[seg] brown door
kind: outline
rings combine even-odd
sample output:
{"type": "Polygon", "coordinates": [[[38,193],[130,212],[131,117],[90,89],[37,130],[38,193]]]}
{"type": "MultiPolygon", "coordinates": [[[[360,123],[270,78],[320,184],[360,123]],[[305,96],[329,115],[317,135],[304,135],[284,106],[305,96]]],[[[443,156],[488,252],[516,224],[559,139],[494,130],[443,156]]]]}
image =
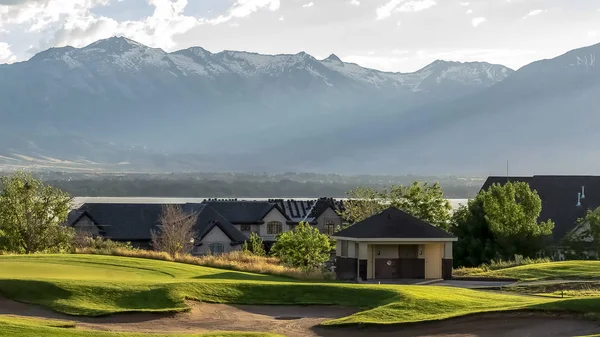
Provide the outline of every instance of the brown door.
{"type": "Polygon", "coordinates": [[[398,267],[396,259],[375,259],[375,279],[394,279],[398,278],[398,267]]]}

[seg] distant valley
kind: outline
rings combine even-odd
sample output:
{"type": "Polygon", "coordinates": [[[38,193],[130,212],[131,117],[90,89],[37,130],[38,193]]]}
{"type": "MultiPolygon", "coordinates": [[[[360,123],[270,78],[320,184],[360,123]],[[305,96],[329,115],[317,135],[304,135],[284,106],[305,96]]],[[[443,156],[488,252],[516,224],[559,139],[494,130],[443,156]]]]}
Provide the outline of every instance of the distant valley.
{"type": "Polygon", "coordinates": [[[125,38],[117,37],[98,41],[84,48],[55,48],[39,53],[26,62],[0,66],[0,164],[5,169],[26,166],[45,169],[142,171],[147,172],[192,171],[279,172],[335,172],[349,174],[452,174],[479,175],[505,173],[507,159],[518,173],[589,173],[600,169],[600,158],[595,144],[600,136],[594,128],[600,118],[600,69],[596,60],[600,53],[600,45],[574,50],[554,59],[535,62],[516,71],[503,66],[480,62],[465,63],[438,61],[412,74],[387,73],[344,62],[334,55],[320,61],[305,53],[290,55],[268,55],[231,51],[211,53],[199,47],[168,53],[125,38]]]}

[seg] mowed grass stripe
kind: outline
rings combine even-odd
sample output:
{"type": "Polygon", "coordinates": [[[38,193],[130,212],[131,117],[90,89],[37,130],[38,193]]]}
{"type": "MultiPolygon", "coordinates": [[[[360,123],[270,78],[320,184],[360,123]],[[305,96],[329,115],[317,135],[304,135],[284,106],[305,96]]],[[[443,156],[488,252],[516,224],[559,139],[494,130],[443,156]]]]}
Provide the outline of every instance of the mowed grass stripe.
{"type": "Polygon", "coordinates": [[[474,275],[472,276],[495,277],[500,277],[518,279],[522,281],[527,281],[546,280],[551,279],[555,280],[566,279],[600,279],[600,261],[566,261],[562,262],[555,262],[535,264],[526,265],[486,272],[474,275]]]}
{"type": "Polygon", "coordinates": [[[187,310],[186,299],[217,303],[235,304],[298,305],[335,305],[365,309],[357,314],[323,323],[327,325],[365,323],[370,324],[392,324],[441,319],[482,312],[524,309],[581,311],[590,310],[599,311],[597,298],[590,302],[568,302],[550,298],[514,295],[447,287],[423,286],[379,285],[295,282],[284,278],[216,269],[170,262],[120,257],[89,255],[43,255],[39,256],[0,257],[0,292],[13,300],[40,305],[54,310],[72,315],[94,316],[125,312],[159,312],[187,310]],[[167,272],[175,277],[164,278],[160,273],[151,273],[141,281],[129,277],[127,273],[115,273],[110,281],[105,280],[105,269],[126,270],[130,265],[134,275],[141,268],[167,272]],[[41,268],[39,277],[32,278],[31,271],[19,272],[23,266],[30,264],[38,265],[43,263],[60,265],[66,268],[62,279],[56,279],[54,273],[41,268]],[[86,278],[80,278],[80,265],[89,265],[98,260],[97,266],[86,270],[86,278]],[[68,265],[74,265],[70,271],[68,265]]]}

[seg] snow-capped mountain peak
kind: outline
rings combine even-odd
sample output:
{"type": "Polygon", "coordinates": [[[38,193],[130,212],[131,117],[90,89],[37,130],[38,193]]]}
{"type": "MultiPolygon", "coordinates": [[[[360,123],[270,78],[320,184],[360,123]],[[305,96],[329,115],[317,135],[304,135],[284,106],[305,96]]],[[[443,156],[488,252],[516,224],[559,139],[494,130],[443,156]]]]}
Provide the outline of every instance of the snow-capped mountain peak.
{"type": "Polygon", "coordinates": [[[32,59],[41,58],[63,62],[71,69],[77,68],[96,69],[101,72],[112,73],[114,69],[133,72],[148,71],[165,72],[175,76],[199,76],[215,79],[228,74],[247,78],[278,77],[282,74],[301,70],[330,87],[352,81],[355,85],[371,87],[375,89],[388,88],[395,90],[420,91],[429,91],[435,87],[448,82],[487,87],[501,81],[513,71],[506,67],[474,62],[469,63],[451,62],[438,60],[414,73],[390,73],[362,67],[352,63],[345,63],[333,53],[324,60],[318,60],[304,51],[294,54],[267,55],[249,52],[227,50],[214,54],[201,47],[193,47],[171,53],[167,53],[161,49],[149,47],[125,37],[113,37],[100,40],[82,48],[67,47],[48,50],[37,55],[32,59]]]}

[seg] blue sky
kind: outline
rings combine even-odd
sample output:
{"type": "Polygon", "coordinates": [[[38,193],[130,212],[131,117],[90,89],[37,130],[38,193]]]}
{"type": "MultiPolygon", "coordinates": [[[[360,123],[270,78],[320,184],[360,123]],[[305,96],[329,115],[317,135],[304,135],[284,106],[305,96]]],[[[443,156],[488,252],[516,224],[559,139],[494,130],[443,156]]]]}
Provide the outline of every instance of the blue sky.
{"type": "Polygon", "coordinates": [[[306,52],[323,59],[333,52],[343,60],[382,70],[407,72],[416,70],[437,59],[464,61],[486,61],[518,68],[534,60],[556,56],[571,49],[600,42],[600,2],[595,0],[291,0],[0,0],[0,64],[26,60],[37,52],[52,47],[69,45],[81,47],[100,39],[116,35],[128,37],[142,43],[170,51],[198,45],[216,53],[222,50],[244,50],[270,54],[306,52]]]}

